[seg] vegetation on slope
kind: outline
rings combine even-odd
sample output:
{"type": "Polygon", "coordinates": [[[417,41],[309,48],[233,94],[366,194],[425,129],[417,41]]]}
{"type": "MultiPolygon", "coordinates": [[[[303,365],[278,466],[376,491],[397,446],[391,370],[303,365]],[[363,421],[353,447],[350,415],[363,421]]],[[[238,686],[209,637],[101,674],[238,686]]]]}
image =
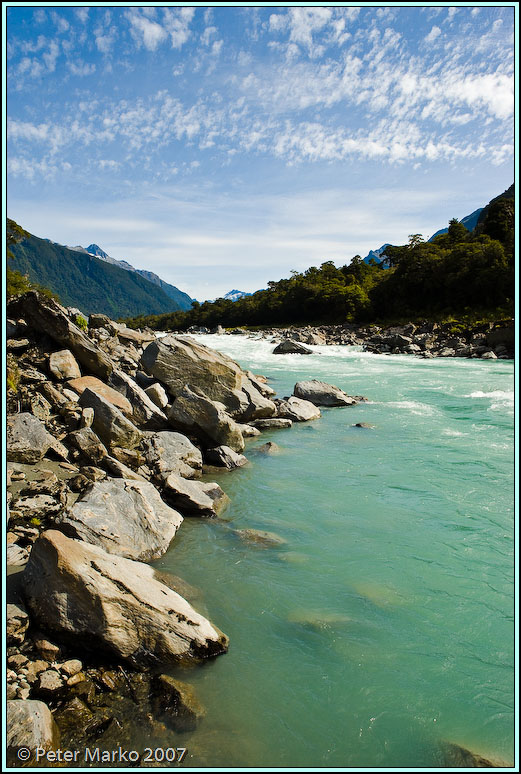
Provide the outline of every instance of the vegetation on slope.
{"type": "Polygon", "coordinates": [[[140,327],[147,325],[158,330],[178,329],[183,330],[193,325],[213,327],[219,324],[229,327],[244,325],[252,326],[387,321],[410,319],[465,317],[499,318],[512,315],[514,306],[514,200],[509,197],[499,197],[484,209],[485,215],[472,233],[455,219],[450,221],[448,232],[427,243],[419,234],[410,235],[408,245],[387,247],[386,252],[391,268],[385,270],[374,262],[367,265],[356,255],[349,264],[338,268],[330,261],[301,273],[293,272],[290,278],[268,283],[268,288],[233,302],[223,299],[201,304],[194,302],[190,311],[156,316],[139,316],[128,321],[129,325],[140,327]]]}
{"type": "MultiPolygon", "coordinates": [[[[106,314],[114,319],[137,314],[157,314],[171,312],[180,308],[179,304],[167,296],[162,289],[134,272],[127,271],[85,253],[79,252],[23,232],[19,240],[13,240],[10,246],[12,257],[10,268],[22,276],[27,274],[28,282],[48,287],[58,294],[63,304],[80,308],[86,314],[97,312],[106,314]]],[[[17,233],[16,229],[24,230],[13,221],[8,221],[8,233],[17,233]]]]}

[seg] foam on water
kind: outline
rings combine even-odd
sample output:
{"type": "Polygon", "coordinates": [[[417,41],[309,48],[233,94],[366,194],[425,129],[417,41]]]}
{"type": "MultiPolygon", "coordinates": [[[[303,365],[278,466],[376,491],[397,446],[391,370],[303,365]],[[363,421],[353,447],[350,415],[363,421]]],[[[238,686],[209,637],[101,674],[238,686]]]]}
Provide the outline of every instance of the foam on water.
{"type": "Polygon", "coordinates": [[[193,684],[208,713],[196,732],[172,735],[173,746],[187,746],[191,766],[426,767],[446,767],[444,743],[449,740],[499,760],[512,761],[514,737],[513,470],[513,362],[372,355],[351,347],[312,347],[313,355],[273,355],[274,342],[242,336],[196,336],[198,340],[229,355],[256,373],[265,373],[279,396],[290,395],[297,380],[314,378],[333,383],[353,395],[366,395],[371,401],[346,408],[322,409],[322,418],[248,440],[245,452],[251,464],[235,472],[212,475],[232,499],[223,520],[185,519],[169,553],[155,564],[200,589],[211,620],[230,636],[230,651],[200,668],[172,672],[193,684]],[[262,551],[239,540],[232,530],[247,528],[274,532],[287,542],[262,551]],[[271,439],[282,449],[278,456],[260,455],[255,450],[271,439]],[[358,422],[368,422],[374,429],[353,428],[358,422]]]}

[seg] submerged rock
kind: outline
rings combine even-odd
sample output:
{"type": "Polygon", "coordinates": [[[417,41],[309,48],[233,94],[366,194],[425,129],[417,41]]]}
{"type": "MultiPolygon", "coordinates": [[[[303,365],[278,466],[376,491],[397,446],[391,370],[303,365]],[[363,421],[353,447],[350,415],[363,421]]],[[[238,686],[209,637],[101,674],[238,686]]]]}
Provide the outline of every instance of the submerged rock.
{"type": "Polygon", "coordinates": [[[254,420],[253,425],[260,430],[269,429],[286,429],[292,426],[292,420],[287,418],[281,418],[278,417],[274,418],[262,419],[254,420]]]}
{"type": "Polygon", "coordinates": [[[133,665],[142,666],[171,663],[183,658],[215,656],[227,650],[228,638],[194,610],[182,597],[155,579],[155,570],[148,565],[109,554],[99,547],[68,538],[60,532],[50,530],[43,533],[35,543],[23,579],[25,596],[32,615],[38,623],[72,641],[94,649],[105,649],[133,665]]]}
{"type": "Polygon", "coordinates": [[[153,695],[152,700],[152,706],[157,714],[165,719],[168,724],[178,731],[187,731],[195,729],[199,721],[206,715],[206,711],[197,698],[191,685],[173,678],[168,675],[162,674],[155,677],[152,684],[153,695]]]}
{"type": "Polygon", "coordinates": [[[247,528],[247,529],[234,530],[234,534],[241,538],[244,542],[252,543],[260,547],[273,547],[287,544],[287,540],[272,532],[247,528]]]}
{"type": "Polygon", "coordinates": [[[123,557],[145,561],[160,558],[168,549],[170,544],[183,520],[181,515],[163,501],[154,486],[148,482],[116,478],[112,478],[93,484],[65,514],[60,521],[60,528],[70,536],[101,547],[108,552],[123,557]]]}

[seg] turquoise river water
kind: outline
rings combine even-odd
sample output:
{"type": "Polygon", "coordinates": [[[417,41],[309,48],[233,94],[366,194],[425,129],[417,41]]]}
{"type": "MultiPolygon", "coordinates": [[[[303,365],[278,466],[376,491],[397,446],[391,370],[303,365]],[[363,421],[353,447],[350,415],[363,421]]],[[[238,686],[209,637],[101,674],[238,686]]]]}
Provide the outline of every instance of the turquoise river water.
{"type": "Polygon", "coordinates": [[[264,434],[247,442],[248,467],[212,476],[232,499],[221,520],[186,519],[170,551],[154,565],[179,576],[194,587],[188,599],[230,637],[230,652],[191,670],[172,672],[193,684],[208,714],[195,732],[173,735],[172,744],[188,748],[185,765],[197,767],[443,767],[446,763],[444,743],[452,742],[508,766],[514,760],[514,362],[371,355],[352,347],[313,347],[313,356],[272,355],[273,343],[239,336],[197,336],[204,343],[233,357],[244,367],[266,375],[279,396],[290,395],[297,380],[317,377],[370,400],[354,407],[323,409],[321,419],[264,434]],[[274,548],[260,548],[240,540],[232,530],[248,528],[274,531],[288,542],[274,548]],[[275,455],[256,450],[270,439],[281,448],[275,455]],[[356,422],[370,422],[372,430],[352,427],[356,422]]]}

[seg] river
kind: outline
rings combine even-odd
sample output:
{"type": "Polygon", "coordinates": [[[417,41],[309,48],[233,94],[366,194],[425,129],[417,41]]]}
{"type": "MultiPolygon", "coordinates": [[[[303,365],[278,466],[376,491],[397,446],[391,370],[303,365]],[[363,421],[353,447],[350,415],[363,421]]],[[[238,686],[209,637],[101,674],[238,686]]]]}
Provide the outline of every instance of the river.
{"type": "Polygon", "coordinates": [[[185,765],[197,767],[442,767],[447,764],[445,742],[455,743],[493,760],[512,764],[514,738],[514,362],[373,355],[350,346],[312,347],[314,355],[272,355],[273,343],[240,336],[196,336],[198,340],[233,357],[244,367],[266,375],[279,396],[290,395],[295,381],[317,377],[370,400],[353,407],[322,409],[322,418],[248,440],[245,452],[251,463],[240,470],[212,475],[232,499],[221,520],[186,519],[170,551],[154,565],[181,577],[194,587],[190,601],[230,637],[230,652],[196,668],[171,672],[193,684],[208,714],[195,732],[173,735],[172,744],[188,748],[185,765]],[[233,531],[247,527],[275,532],[287,542],[275,548],[260,548],[243,542],[233,531]],[[258,449],[269,440],[277,442],[279,452],[267,455],[258,449]],[[355,428],[362,421],[374,427],[355,428]]]}

